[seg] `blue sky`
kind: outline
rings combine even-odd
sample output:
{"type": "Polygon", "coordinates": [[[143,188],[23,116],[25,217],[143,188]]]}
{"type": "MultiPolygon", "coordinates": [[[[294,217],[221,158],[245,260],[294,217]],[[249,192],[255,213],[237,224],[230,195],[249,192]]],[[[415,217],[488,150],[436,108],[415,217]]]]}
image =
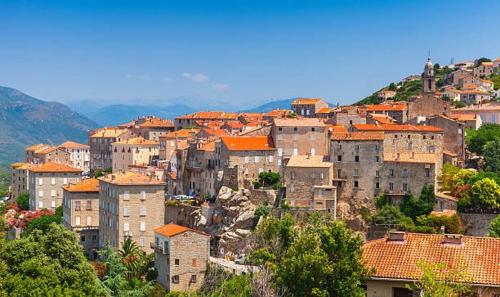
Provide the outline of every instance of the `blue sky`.
{"type": "Polygon", "coordinates": [[[253,106],[264,101],[302,96],[327,98],[330,102],[350,103],[371,93],[389,82],[398,80],[407,75],[421,72],[429,48],[434,61],[447,64],[451,58],[457,60],[500,56],[500,23],[498,19],[500,1],[303,1],[239,1],[189,1],[110,1],[102,0],[72,1],[0,0],[0,85],[14,87],[39,98],[64,102],[90,99],[102,102],[147,103],[192,102],[217,102],[240,108],[253,106]]]}

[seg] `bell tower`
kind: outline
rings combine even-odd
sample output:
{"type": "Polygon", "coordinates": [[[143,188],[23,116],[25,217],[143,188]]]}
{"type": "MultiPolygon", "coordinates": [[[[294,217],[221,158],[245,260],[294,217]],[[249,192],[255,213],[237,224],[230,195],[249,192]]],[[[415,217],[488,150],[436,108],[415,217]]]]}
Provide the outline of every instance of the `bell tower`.
{"type": "Polygon", "coordinates": [[[436,90],[434,68],[430,58],[428,58],[428,60],[426,64],[425,63],[424,71],[422,74],[422,94],[434,94],[436,90]]]}

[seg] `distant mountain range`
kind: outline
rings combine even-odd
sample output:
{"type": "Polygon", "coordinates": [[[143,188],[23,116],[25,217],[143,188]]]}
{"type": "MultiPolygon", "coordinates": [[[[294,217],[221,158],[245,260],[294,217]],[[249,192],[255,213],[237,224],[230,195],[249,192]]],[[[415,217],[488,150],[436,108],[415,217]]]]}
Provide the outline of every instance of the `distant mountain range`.
{"type": "Polygon", "coordinates": [[[268,112],[275,109],[289,109],[291,108],[291,104],[295,98],[291,98],[291,99],[278,100],[265,103],[259,106],[249,109],[243,111],[245,112],[268,112]]]}
{"type": "Polygon", "coordinates": [[[71,140],[84,143],[88,143],[88,131],[97,127],[99,125],[84,116],[72,110],[65,105],[60,103],[43,101],[30,96],[12,88],[4,87],[0,87],[0,164],[9,164],[9,163],[22,160],[25,147],[37,143],[59,144],[67,140],[71,140]]]}

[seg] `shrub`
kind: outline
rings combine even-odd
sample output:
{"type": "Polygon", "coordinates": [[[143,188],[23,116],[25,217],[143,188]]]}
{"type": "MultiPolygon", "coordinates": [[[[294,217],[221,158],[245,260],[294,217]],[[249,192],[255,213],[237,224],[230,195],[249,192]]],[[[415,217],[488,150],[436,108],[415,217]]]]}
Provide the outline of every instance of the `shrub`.
{"type": "Polygon", "coordinates": [[[450,216],[444,216],[426,215],[417,217],[417,222],[418,226],[424,226],[432,228],[438,233],[443,225],[445,228],[445,232],[455,234],[461,233],[461,224],[459,216],[455,214],[456,215],[450,216]]]}
{"type": "Polygon", "coordinates": [[[275,172],[261,172],[259,175],[259,179],[263,186],[271,186],[279,182],[280,182],[280,174],[275,172]]]}
{"type": "Polygon", "coordinates": [[[500,215],[497,215],[496,218],[491,221],[491,224],[489,230],[489,236],[493,237],[500,238],[500,215]]]}
{"type": "Polygon", "coordinates": [[[382,208],[386,205],[389,205],[389,202],[386,195],[382,193],[375,198],[375,204],[377,209],[381,209],[382,208]]]}
{"type": "Polygon", "coordinates": [[[260,189],[262,186],[261,182],[259,181],[254,181],[253,184],[254,189],[260,189]]]}
{"type": "Polygon", "coordinates": [[[16,198],[16,202],[22,211],[23,210],[29,210],[29,193],[25,192],[23,192],[16,198]]]}

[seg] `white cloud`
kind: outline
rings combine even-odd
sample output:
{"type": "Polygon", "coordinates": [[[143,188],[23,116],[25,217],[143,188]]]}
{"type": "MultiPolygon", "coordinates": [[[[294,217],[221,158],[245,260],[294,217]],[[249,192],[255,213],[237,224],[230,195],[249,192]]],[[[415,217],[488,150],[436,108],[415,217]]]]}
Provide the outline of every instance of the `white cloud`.
{"type": "Polygon", "coordinates": [[[201,82],[208,81],[209,79],[207,76],[201,73],[194,74],[192,73],[186,73],[188,72],[184,73],[181,75],[185,78],[195,82],[201,82]]]}
{"type": "Polygon", "coordinates": [[[213,87],[215,90],[222,91],[229,89],[229,85],[225,84],[217,83],[218,84],[214,84],[213,87]]]}

